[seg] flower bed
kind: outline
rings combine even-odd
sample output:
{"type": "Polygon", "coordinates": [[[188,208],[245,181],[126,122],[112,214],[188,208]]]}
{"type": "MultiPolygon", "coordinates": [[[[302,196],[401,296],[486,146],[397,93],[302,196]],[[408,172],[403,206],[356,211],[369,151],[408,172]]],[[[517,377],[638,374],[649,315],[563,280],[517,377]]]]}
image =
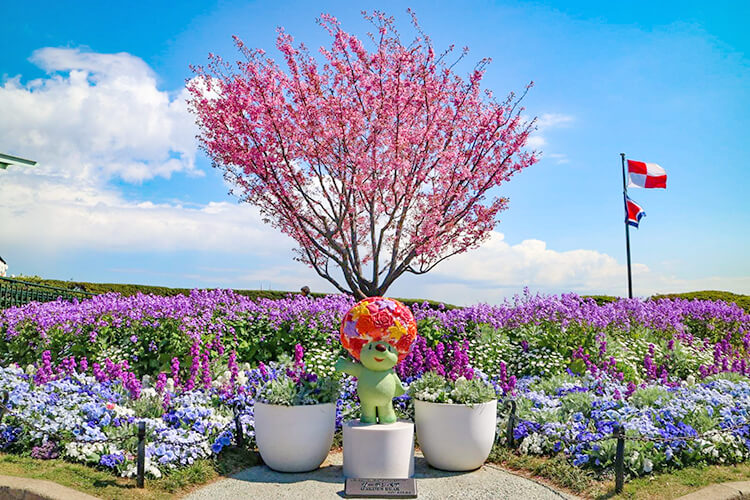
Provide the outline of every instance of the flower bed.
{"type": "MultiPolygon", "coordinates": [[[[571,458],[573,464],[601,471],[613,467],[615,455],[615,441],[612,436],[615,425],[622,425],[626,435],[625,464],[630,475],[641,475],[664,469],[704,463],[736,463],[750,459],[750,378],[732,374],[715,376],[705,383],[686,382],[677,386],[651,382],[630,392],[625,384],[606,378],[581,377],[525,378],[517,386],[518,423],[514,430],[514,439],[520,441],[519,449],[522,453],[548,455],[563,452],[571,458]]],[[[498,422],[504,431],[508,417],[498,422]]]]}
{"type": "MultiPolygon", "coordinates": [[[[253,440],[253,403],[258,390],[281,372],[277,363],[299,343],[304,347],[307,370],[319,376],[331,375],[334,361],[342,353],[337,339],[340,318],[354,303],[344,296],[254,301],[228,291],[194,291],[188,296],[162,297],[105,295],[80,303],[53,302],[0,311],[0,367],[0,390],[10,391],[9,408],[0,425],[0,448],[43,458],[58,456],[107,468],[125,476],[134,473],[135,425],[145,421],[148,435],[147,470],[154,477],[201,458],[213,457],[236,440],[233,414],[240,411],[245,436],[253,440]]],[[[413,307],[420,335],[406,358],[395,369],[407,385],[431,370],[450,379],[480,377],[491,383],[499,397],[517,397],[520,421],[515,430],[521,452],[540,454],[566,453],[574,464],[603,471],[612,466],[614,441],[608,438],[616,421],[624,424],[629,440],[625,449],[631,474],[700,462],[734,462],[747,459],[750,445],[744,419],[750,409],[749,379],[750,316],[738,307],[720,302],[663,299],[656,301],[622,300],[603,305],[572,295],[544,297],[527,295],[500,306],[478,305],[449,311],[422,306],[413,307]],[[710,434],[711,429],[739,426],[735,431],[710,434]]],[[[337,404],[337,423],[359,416],[354,381],[344,376],[337,404]]],[[[395,398],[396,411],[406,419],[414,415],[408,395],[395,398]]]]}
{"type": "MultiPolygon", "coordinates": [[[[329,373],[341,347],[336,340],[340,319],[354,302],[346,296],[333,296],[317,299],[296,296],[281,300],[251,300],[230,291],[194,291],[188,296],[163,297],[144,295],[124,297],[112,293],[79,303],[55,302],[8,309],[0,312],[0,333],[6,341],[0,344],[0,364],[42,365],[42,380],[58,369],[69,370],[81,363],[104,371],[119,370],[125,384],[129,372],[139,379],[146,375],[168,374],[188,389],[201,385],[208,386],[217,375],[212,366],[229,365],[232,370],[237,359],[252,364],[274,360],[300,343],[317,357],[308,363],[317,370],[329,373]]],[[[667,299],[652,301],[625,299],[603,305],[572,295],[542,297],[527,295],[500,306],[479,305],[446,311],[424,306],[413,307],[423,342],[399,370],[420,373],[429,362],[425,348],[435,348],[440,340],[449,349],[453,342],[468,343],[472,364],[490,375],[550,375],[564,373],[568,367],[579,373],[586,371],[622,374],[623,380],[638,383],[656,378],[665,381],[732,371],[750,375],[750,316],[735,305],[722,302],[667,299]]],[[[137,383],[131,381],[131,391],[137,392],[137,383]]]]}
{"type": "Polygon", "coordinates": [[[80,374],[69,375],[38,385],[18,367],[0,368],[0,389],[9,392],[8,407],[0,425],[0,449],[11,452],[30,453],[33,458],[56,458],[60,456],[75,461],[109,468],[124,476],[131,477],[135,474],[136,427],[138,422],[145,422],[147,431],[146,472],[153,477],[160,477],[163,473],[175,468],[191,464],[197,459],[208,457],[230,443],[232,432],[228,427],[232,422],[231,413],[217,404],[218,399],[202,391],[193,391],[172,397],[168,409],[163,409],[163,398],[152,389],[144,389],[138,399],[132,399],[119,381],[100,383],[93,377],[80,374]]]}
{"type": "MultiPolygon", "coordinates": [[[[239,408],[245,436],[252,440],[254,435],[252,408],[256,392],[284,371],[273,365],[243,371],[244,384],[237,387],[237,396],[227,397],[218,389],[159,394],[153,389],[145,388],[138,399],[133,399],[119,381],[99,383],[93,377],[76,374],[38,385],[19,368],[0,369],[0,389],[9,391],[9,408],[0,425],[0,448],[38,458],[63,458],[106,468],[127,477],[135,472],[135,429],[138,421],[147,423],[146,471],[152,478],[218,453],[235,442],[233,410],[239,408]],[[165,395],[170,405],[164,408],[165,395]]],[[[521,378],[514,390],[519,420],[513,432],[521,453],[544,455],[567,454],[575,465],[598,470],[610,469],[614,459],[613,425],[621,423],[629,437],[646,439],[626,442],[626,464],[631,475],[639,475],[670,467],[680,467],[698,463],[735,463],[750,458],[750,379],[737,375],[726,378],[719,376],[709,382],[667,386],[654,382],[627,394],[627,386],[615,380],[596,379],[589,375],[584,377],[521,378]],[[737,428],[726,432],[713,431],[728,428],[737,428]]],[[[346,377],[337,404],[337,428],[343,420],[357,417],[355,385],[350,377],[346,377]]],[[[398,398],[397,410],[403,417],[413,414],[408,395],[398,398]]],[[[498,435],[503,442],[507,419],[502,412],[498,421],[498,435]]]]}

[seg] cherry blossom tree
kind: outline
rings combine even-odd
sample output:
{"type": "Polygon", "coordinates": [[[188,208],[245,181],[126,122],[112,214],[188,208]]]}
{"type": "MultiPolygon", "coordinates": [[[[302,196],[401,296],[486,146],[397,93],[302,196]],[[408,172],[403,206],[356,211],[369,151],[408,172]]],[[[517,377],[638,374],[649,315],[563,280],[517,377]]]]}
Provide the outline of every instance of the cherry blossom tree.
{"type": "Polygon", "coordinates": [[[518,98],[512,93],[502,102],[480,86],[489,59],[482,59],[463,79],[453,68],[468,53],[466,48],[450,62],[453,47],[438,55],[410,11],[416,36],[407,46],[403,43],[392,19],[381,13],[363,14],[375,29],[368,36],[371,50],[357,37],[344,31],[334,17],[324,14],[317,22],[332,36],[331,48],[321,48],[317,58],[279,27],[276,47],[283,55],[284,69],[261,50],[248,48],[235,36],[236,45],[245,59],[233,66],[210,54],[208,67],[195,67],[196,76],[188,85],[191,96],[189,103],[199,125],[201,145],[241,200],[258,206],[265,220],[298,242],[297,257],[342,292],[361,297],[381,295],[404,273],[425,274],[445,259],[479,245],[497,224],[497,215],[509,202],[494,190],[515,173],[537,162],[536,153],[523,150],[535,122],[523,120],[519,103],[532,84],[518,98]]]}

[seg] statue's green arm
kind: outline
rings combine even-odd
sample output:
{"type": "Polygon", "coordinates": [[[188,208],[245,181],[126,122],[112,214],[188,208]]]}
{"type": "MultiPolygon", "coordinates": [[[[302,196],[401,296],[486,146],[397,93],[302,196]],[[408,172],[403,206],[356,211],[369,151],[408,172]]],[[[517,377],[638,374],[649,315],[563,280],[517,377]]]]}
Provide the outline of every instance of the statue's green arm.
{"type": "Polygon", "coordinates": [[[394,378],[396,383],[395,384],[396,389],[395,390],[395,396],[393,397],[397,397],[402,395],[406,393],[406,389],[398,377],[394,372],[392,375],[394,378]]]}
{"type": "Polygon", "coordinates": [[[341,372],[347,373],[355,377],[360,377],[362,370],[362,365],[354,362],[348,359],[343,358],[339,358],[335,364],[335,370],[341,372]]]}

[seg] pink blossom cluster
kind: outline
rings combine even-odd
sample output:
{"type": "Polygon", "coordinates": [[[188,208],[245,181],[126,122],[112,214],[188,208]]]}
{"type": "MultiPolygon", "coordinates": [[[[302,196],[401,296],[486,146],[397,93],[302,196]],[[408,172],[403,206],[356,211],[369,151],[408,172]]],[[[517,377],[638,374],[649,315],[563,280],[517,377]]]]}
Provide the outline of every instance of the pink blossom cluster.
{"type": "Polygon", "coordinates": [[[298,243],[298,258],[338,288],[362,296],[380,296],[404,272],[423,274],[446,258],[481,244],[496,226],[498,213],[508,206],[507,198],[495,195],[495,188],[537,161],[537,154],[523,149],[535,123],[524,119],[519,98],[512,93],[501,101],[481,85],[489,59],[481,59],[464,78],[452,68],[467,52],[452,57],[453,45],[442,54],[436,51],[413,17],[416,38],[404,44],[391,17],[376,13],[364,17],[377,28],[369,49],[359,38],[345,31],[335,17],[322,14],[318,23],[331,37],[331,47],[321,47],[316,57],[279,27],[276,46],[283,58],[282,66],[270,58],[264,50],[248,48],[237,36],[234,41],[244,59],[233,66],[212,54],[207,68],[195,67],[197,75],[187,86],[191,94],[190,107],[197,119],[202,146],[242,200],[258,206],[267,221],[292,238],[298,243]],[[344,280],[328,270],[335,267],[344,273],[344,280]],[[375,269],[366,275],[361,270],[368,264],[375,269]]]}

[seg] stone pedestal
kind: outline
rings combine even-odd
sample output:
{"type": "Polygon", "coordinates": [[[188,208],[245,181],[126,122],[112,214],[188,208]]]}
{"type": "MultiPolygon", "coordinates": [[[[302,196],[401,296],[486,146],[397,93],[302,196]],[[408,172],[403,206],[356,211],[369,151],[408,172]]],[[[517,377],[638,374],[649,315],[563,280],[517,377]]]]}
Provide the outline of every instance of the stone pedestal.
{"type": "Polygon", "coordinates": [[[343,423],[343,475],[347,478],[394,479],[414,477],[414,423],[401,421],[391,424],[363,424],[358,420],[343,423]]]}

